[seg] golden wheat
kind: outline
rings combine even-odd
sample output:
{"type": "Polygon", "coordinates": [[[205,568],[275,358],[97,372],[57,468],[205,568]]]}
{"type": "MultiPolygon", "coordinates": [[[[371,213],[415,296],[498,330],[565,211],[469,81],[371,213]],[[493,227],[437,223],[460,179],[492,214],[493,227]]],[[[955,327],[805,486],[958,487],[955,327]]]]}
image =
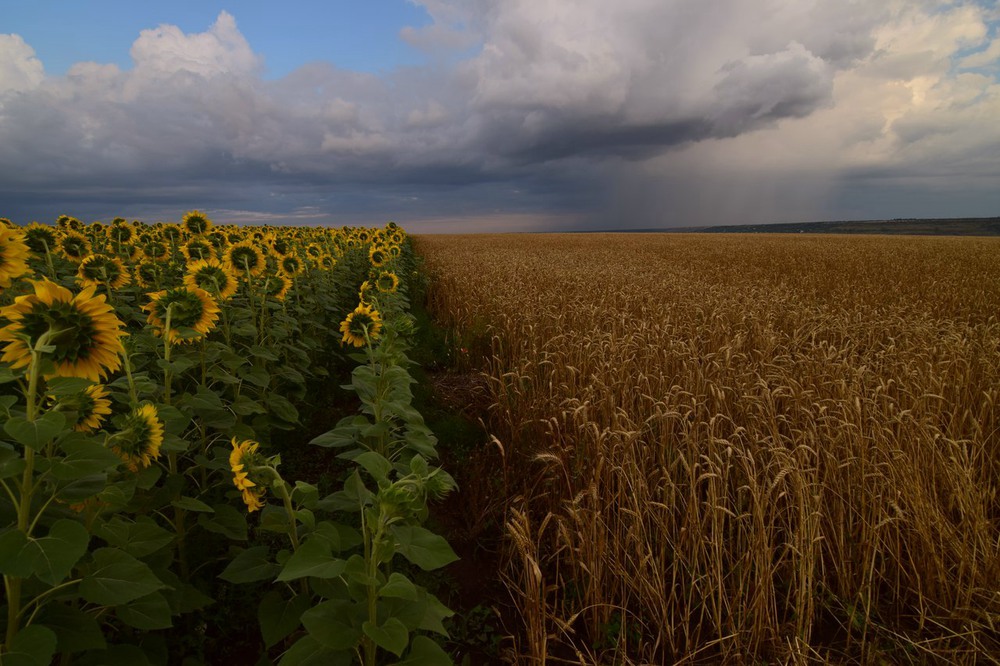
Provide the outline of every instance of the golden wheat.
{"type": "Polygon", "coordinates": [[[416,238],[433,278],[429,305],[462,345],[481,357],[493,400],[487,426],[503,448],[507,545],[506,580],[523,622],[515,629],[518,651],[527,663],[807,662],[984,663],[1000,655],[1000,438],[995,407],[1000,389],[1000,242],[988,239],[683,235],[520,235],[416,238]]]}

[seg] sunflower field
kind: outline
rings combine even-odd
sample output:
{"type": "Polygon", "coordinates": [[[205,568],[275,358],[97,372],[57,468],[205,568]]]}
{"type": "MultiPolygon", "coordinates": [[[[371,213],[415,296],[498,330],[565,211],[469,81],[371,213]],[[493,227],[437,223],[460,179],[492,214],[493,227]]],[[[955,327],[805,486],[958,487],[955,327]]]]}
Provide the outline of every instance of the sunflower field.
{"type": "Polygon", "coordinates": [[[58,663],[109,664],[226,663],[237,660],[263,664],[451,664],[437,640],[451,611],[414,580],[457,559],[444,538],[425,527],[429,502],[450,493],[455,481],[436,464],[436,439],[413,404],[409,351],[414,327],[407,294],[415,264],[408,236],[393,222],[380,229],[218,226],[197,210],[178,223],[148,224],[116,218],[110,225],[62,216],[55,225],[0,223],[0,570],[4,584],[0,662],[5,665],[58,663]],[[317,470],[307,452],[330,453],[331,469],[317,470]]]}

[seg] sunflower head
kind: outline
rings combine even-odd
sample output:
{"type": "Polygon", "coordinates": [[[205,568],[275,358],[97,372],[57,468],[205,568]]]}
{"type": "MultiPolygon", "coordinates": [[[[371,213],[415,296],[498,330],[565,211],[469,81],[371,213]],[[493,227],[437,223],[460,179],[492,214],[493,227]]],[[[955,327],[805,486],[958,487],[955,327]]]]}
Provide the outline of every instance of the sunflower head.
{"type": "Polygon", "coordinates": [[[159,457],[164,434],[164,427],[153,404],[145,404],[132,410],[126,418],[122,430],[109,438],[108,444],[122,459],[131,471],[137,471],[141,468],[149,467],[152,461],[159,457]]]}
{"type": "Polygon", "coordinates": [[[190,211],[183,216],[182,225],[189,234],[196,235],[204,234],[212,227],[212,223],[210,219],[202,213],[198,211],[190,211]]]}
{"type": "Polygon", "coordinates": [[[275,254],[285,258],[292,250],[292,246],[288,239],[283,237],[277,237],[271,240],[270,245],[275,254]]]}
{"type": "Polygon", "coordinates": [[[192,236],[182,245],[181,250],[188,262],[204,259],[215,256],[215,250],[211,243],[206,238],[199,236],[192,236]]]}
{"type": "Polygon", "coordinates": [[[186,273],[184,277],[184,283],[190,288],[200,288],[212,294],[220,300],[227,300],[235,293],[238,287],[238,280],[228,265],[215,258],[198,260],[188,264],[186,273]]]}
{"type": "Polygon", "coordinates": [[[88,286],[75,295],[67,289],[47,279],[30,281],[35,293],[18,297],[12,305],[0,309],[0,314],[9,322],[0,332],[0,342],[7,342],[0,360],[16,368],[29,366],[31,351],[42,336],[49,332],[48,346],[52,349],[44,356],[53,362],[55,368],[44,371],[45,379],[55,376],[82,377],[97,382],[120,367],[120,354],[124,351],[120,338],[125,335],[122,322],[116,317],[112,308],[105,301],[105,295],[95,296],[96,286],[88,286]]]}
{"type": "Polygon", "coordinates": [[[379,245],[372,245],[369,250],[369,259],[372,266],[376,268],[379,268],[385,265],[389,259],[389,255],[385,248],[379,245]]]}
{"type": "Polygon", "coordinates": [[[293,254],[288,254],[280,258],[278,263],[280,270],[289,276],[296,276],[302,273],[303,267],[301,260],[293,254]]]}
{"type": "Polygon", "coordinates": [[[230,467],[233,474],[233,483],[240,492],[249,513],[264,507],[262,499],[266,492],[266,479],[262,479],[257,469],[269,463],[259,450],[259,443],[251,440],[238,441],[234,436],[231,442],[233,448],[230,454],[230,467]]]}
{"type": "Polygon", "coordinates": [[[25,243],[23,235],[17,230],[3,225],[0,229],[0,288],[8,288],[13,280],[20,277],[29,271],[27,261],[29,253],[28,245],[25,243]]]}
{"type": "Polygon", "coordinates": [[[208,240],[217,251],[223,250],[229,243],[229,242],[226,236],[222,231],[214,230],[205,235],[208,240]]]}
{"type": "Polygon", "coordinates": [[[77,273],[77,279],[82,286],[99,286],[106,285],[115,290],[127,284],[130,280],[129,272],[118,257],[100,254],[93,254],[86,257],[80,262],[77,273]]]}
{"type": "Polygon", "coordinates": [[[366,339],[373,340],[378,339],[382,324],[381,318],[377,310],[370,306],[362,303],[341,323],[340,330],[343,335],[342,343],[360,347],[366,345],[366,339]]]}
{"type": "Polygon", "coordinates": [[[306,255],[313,260],[317,260],[325,253],[323,249],[318,243],[312,242],[307,245],[305,249],[306,255]]]}
{"type": "Polygon", "coordinates": [[[58,240],[58,249],[64,257],[73,262],[79,262],[89,254],[91,250],[91,245],[88,239],[82,234],[77,231],[71,229],[67,229],[63,231],[58,240]]]}
{"type": "Polygon", "coordinates": [[[163,239],[169,243],[179,243],[183,235],[183,228],[177,224],[164,224],[159,230],[162,239],[163,239]]]}
{"type": "Polygon", "coordinates": [[[332,255],[327,253],[323,253],[319,258],[318,262],[320,267],[326,270],[331,270],[335,267],[337,263],[337,259],[332,255]]]}
{"type": "Polygon", "coordinates": [[[218,320],[219,308],[210,293],[200,288],[191,288],[186,285],[148,294],[151,300],[143,308],[148,314],[147,321],[154,329],[156,335],[163,336],[167,325],[168,311],[170,319],[168,338],[171,344],[190,342],[202,339],[216,324],[218,320]]]}
{"type": "Polygon", "coordinates": [[[224,255],[227,262],[234,271],[245,276],[258,276],[262,274],[266,265],[266,259],[258,246],[252,241],[247,240],[231,245],[225,251],[224,255]]]}
{"type": "Polygon", "coordinates": [[[399,278],[394,272],[382,271],[375,280],[375,284],[378,290],[383,293],[394,293],[397,291],[399,283],[399,278]]]}
{"type": "Polygon", "coordinates": [[[52,227],[46,225],[42,225],[36,222],[32,222],[24,231],[24,240],[31,252],[36,255],[43,256],[47,253],[56,251],[58,238],[56,230],[52,227]]]}
{"type": "Polygon", "coordinates": [[[108,235],[113,242],[120,244],[127,244],[132,242],[135,236],[134,228],[123,218],[118,217],[114,219],[108,232],[108,235]]]}
{"type": "Polygon", "coordinates": [[[265,282],[265,292],[268,296],[280,301],[284,300],[292,285],[292,279],[280,272],[269,275],[265,282]]]}
{"type": "Polygon", "coordinates": [[[56,225],[62,231],[71,230],[79,232],[83,229],[83,223],[77,219],[67,215],[62,215],[57,218],[56,225]]]}
{"type": "Polygon", "coordinates": [[[76,413],[76,420],[72,425],[73,429],[78,432],[91,433],[97,431],[106,417],[111,414],[111,403],[106,387],[100,384],[92,384],[82,391],[70,396],[59,399],[60,404],[76,413]]]}
{"type": "Polygon", "coordinates": [[[163,240],[157,239],[152,239],[142,245],[142,250],[146,257],[154,261],[166,259],[165,258],[170,251],[167,245],[163,240]]]}

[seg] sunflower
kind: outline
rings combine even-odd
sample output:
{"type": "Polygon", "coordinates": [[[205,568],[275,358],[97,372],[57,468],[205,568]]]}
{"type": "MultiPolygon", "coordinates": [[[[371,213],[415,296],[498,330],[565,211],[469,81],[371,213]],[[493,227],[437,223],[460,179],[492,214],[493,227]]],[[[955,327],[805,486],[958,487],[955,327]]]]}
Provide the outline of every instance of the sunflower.
{"type": "Polygon", "coordinates": [[[392,259],[398,258],[401,254],[401,246],[394,244],[386,246],[386,250],[392,259]]]}
{"type": "Polygon", "coordinates": [[[169,249],[162,240],[152,239],[142,246],[142,250],[146,257],[152,260],[164,260],[169,251],[169,249]]]}
{"type": "Polygon", "coordinates": [[[276,237],[270,241],[270,246],[274,253],[282,257],[289,255],[292,251],[292,246],[286,238],[278,238],[276,237]]]}
{"type": "Polygon", "coordinates": [[[268,296],[280,301],[284,300],[292,285],[292,280],[287,276],[280,273],[276,273],[268,276],[265,282],[265,292],[268,296]]]}
{"type": "Polygon", "coordinates": [[[159,280],[162,275],[162,268],[160,264],[154,261],[141,261],[135,265],[133,271],[136,284],[142,287],[154,287],[158,286],[159,280]]]}
{"type": "Polygon", "coordinates": [[[259,443],[251,440],[244,440],[239,443],[235,437],[231,441],[233,449],[230,455],[230,466],[233,473],[233,482],[236,488],[240,491],[249,513],[264,507],[262,500],[267,488],[257,484],[261,479],[254,480],[253,476],[256,468],[266,464],[266,460],[259,450],[259,443]]]}
{"type": "Polygon", "coordinates": [[[191,288],[199,288],[209,292],[220,300],[227,300],[235,293],[238,287],[238,280],[229,267],[216,258],[211,258],[195,261],[187,265],[187,272],[184,277],[184,284],[191,288]]]}
{"type": "Polygon", "coordinates": [[[385,265],[389,258],[388,252],[382,246],[376,245],[372,245],[369,250],[369,259],[372,266],[376,268],[379,268],[385,265]]]}
{"type": "Polygon", "coordinates": [[[106,387],[100,384],[93,384],[75,395],[65,398],[61,401],[62,405],[75,411],[77,415],[76,421],[72,424],[73,430],[86,433],[91,433],[99,429],[105,417],[111,414],[111,403],[106,387]]]}
{"type": "Polygon", "coordinates": [[[216,250],[221,252],[229,243],[225,234],[220,231],[212,231],[206,234],[206,237],[216,250]]]}
{"type": "Polygon", "coordinates": [[[219,308],[210,293],[200,288],[192,288],[182,286],[148,294],[151,301],[142,308],[148,312],[147,322],[153,326],[156,335],[162,336],[165,329],[168,309],[170,310],[170,321],[169,340],[171,344],[189,342],[202,339],[215,325],[218,319],[219,308]]]}
{"type": "Polygon", "coordinates": [[[66,215],[62,215],[57,218],[56,226],[62,231],[70,230],[80,232],[83,228],[83,223],[77,219],[66,215]]]}
{"type": "Polygon", "coordinates": [[[46,379],[56,376],[82,377],[97,382],[120,367],[120,358],[123,348],[120,338],[125,335],[122,322],[116,317],[112,308],[105,301],[105,295],[95,296],[96,286],[88,286],[75,295],[64,287],[44,278],[30,281],[35,292],[16,298],[14,304],[0,309],[0,314],[10,322],[0,332],[0,342],[7,343],[0,360],[10,364],[13,369],[29,366],[32,350],[40,337],[50,330],[54,332],[48,343],[53,349],[46,354],[55,362],[55,370],[44,374],[46,379]]]}
{"type": "Polygon", "coordinates": [[[343,334],[342,343],[360,347],[366,345],[366,332],[368,339],[373,340],[378,338],[382,325],[381,319],[378,311],[371,307],[362,303],[341,323],[340,330],[343,334]]]}
{"type": "Polygon", "coordinates": [[[251,241],[242,241],[228,247],[224,253],[224,258],[233,270],[244,275],[260,276],[263,272],[266,264],[265,257],[257,246],[251,241]]]}
{"type": "Polygon", "coordinates": [[[306,255],[313,260],[317,260],[325,253],[322,247],[318,244],[313,242],[308,244],[305,249],[306,255]]]}
{"type": "Polygon", "coordinates": [[[108,444],[111,449],[116,452],[133,472],[149,467],[152,461],[158,458],[164,435],[164,428],[154,405],[148,403],[134,409],[127,416],[122,430],[109,438],[108,444]]]}
{"type": "Polygon", "coordinates": [[[141,252],[139,245],[132,243],[124,243],[112,242],[111,248],[113,253],[124,260],[131,262],[135,261],[137,259],[141,252]]]}
{"type": "Polygon", "coordinates": [[[301,260],[296,256],[290,254],[286,256],[282,256],[278,263],[280,270],[284,272],[287,275],[293,277],[302,273],[303,267],[301,260]]]}
{"type": "Polygon", "coordinates": [[[366,280],[360,285],[358,295],[360,303],[365,304],[371,304],[371,295],[374,289],[373,283],[369,280],[366,280]]]}
{"type": "Polygon", "coordinates": [[[216,256],[214,247],[206,238],[198,236],[193,236],[181,246],[181,250],[188,262],[205,259],[216,256]]]}
{"type": "Polygon", "coordinates": [[[71,229],[66,229],[60,236],[57,241],[59,251],[69,260],[75,262],[79,262],[91,252],[91,245],[87,238],[82,234],[71,229]]]}
{"type": "Polygon", "coordinates": [[[42,256],[57,249],[58,236],[56,230],[50,226],[42,225],[36,222],[32,222],[24,231],[24,240],[30,251],[34,254],[42,256]]]}
{"type": "Polygon", "coordinates": [[[325,253],[320,256],[318,262],[321,268],[325,270],[331,270],[335,267],[337,263],[337,259],[333,256],[329,254],[325,253]]]}
{"type": "Polygon", "coordinates": [[[206,233],[212,226],[211,220],[202,213],[198,211],[190,211],[184,215],[181,224],[187,232],[193,235],[200,235],[206,233]]]}
{"type": "Polygon", "coordinates": [[[379,291],[383,293],[394,293],[397,291],[399,283],[399,277],[393,272],[382,271],[378,276],[375,281],[376,286],[379,291]]]}
{"type": "Polygon", "coordinates": [[[135,234],[132,226],[123,218],[118,217],[114,219],[107,235],[116,243],[121,244],[127,244],[132,242],[135,234]]]}
{"type": "Polygon", "coordinates": [[[20,231],[5,226],[0,226],[0,288],[8,288],[13,280],[30,271],[27,263],[29,249],[20,231]]]}
{"type": "Polygon", "coordinates": [[[164,224],[159,229],[161,238],[171,243],[178,243],[183,236],[183,228],[177,224],[164,224]]]}
{"type": "Polygon", "coordinates": [[[117,289],[129,283],[130,279],[129,272],[118,257],[99,254],[92,254],[83,259],[79,265],[77,273],[78,282],[83,286],[99,286],[106,285],[112,289],[117,289]]]}

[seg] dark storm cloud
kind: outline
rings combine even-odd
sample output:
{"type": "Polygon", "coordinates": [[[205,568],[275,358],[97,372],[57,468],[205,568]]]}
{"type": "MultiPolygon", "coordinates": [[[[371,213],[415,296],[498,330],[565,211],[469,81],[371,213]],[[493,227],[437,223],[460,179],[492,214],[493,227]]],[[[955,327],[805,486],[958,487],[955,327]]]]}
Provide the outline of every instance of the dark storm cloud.
{"type": "MultiPolygon", "coordinates": [[[[178,210],[195,206],[274,213],[289,210],[361,213],[413,209],[427,215],[465,210],[585,209],[594,206],[606,184],[621,181],[622,163],[647,161],[694,144],[736,138],[832,107],[835,76],[873,54],[886,9],[846,0],[767,0],[758,4],[732,0],[620,0],[617,4],[587,0],[571,5],[557,0],[453,2],[423,1],[433,20],[429,27],[404,31],[403,38],[437,55],[427,67],[401,69],[383,76],[341,70],[329,63],[311,62],[277,81],[261,79],[262,62],[240,33],[233,17],[224,13],[206,33],[185,34],[169,25],[143,32],[132,47],[133,69],[81,62],[64,77],[45,78],[29,46],[13,36],[0,42],[0,191],[5,211],[100,209],[178,210]]],[[[898,141],[918,143],[943,130],[937,116],[901,121],[898,141]]]]}

